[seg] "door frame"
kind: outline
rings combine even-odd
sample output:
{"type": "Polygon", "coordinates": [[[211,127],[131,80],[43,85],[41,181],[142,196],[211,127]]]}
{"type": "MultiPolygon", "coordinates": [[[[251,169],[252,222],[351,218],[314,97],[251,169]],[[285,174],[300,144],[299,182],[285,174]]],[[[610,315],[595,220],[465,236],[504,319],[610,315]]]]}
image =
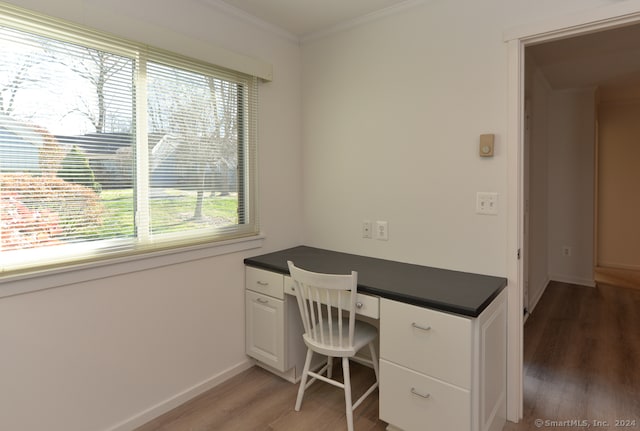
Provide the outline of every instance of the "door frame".
{"type": "Polygon", "coordinates": [[[523,261],[520,257],[525,243],[524,237],[524,165],[525,161],[524,140],[524,59],[526,46],[628,25],[640,23],[640,11],[636,6],[625,2],[589,10],[572,16],[562,17],[534,25],[521,26],[504,31],[504,41],[507,47],[507,165],[507,207],[508,212],[507,231],[508,320],[507,339],[507,419],[516,423],[523,418],[523,326],[524,318],[522,309],[524,280],[523,261]]]}

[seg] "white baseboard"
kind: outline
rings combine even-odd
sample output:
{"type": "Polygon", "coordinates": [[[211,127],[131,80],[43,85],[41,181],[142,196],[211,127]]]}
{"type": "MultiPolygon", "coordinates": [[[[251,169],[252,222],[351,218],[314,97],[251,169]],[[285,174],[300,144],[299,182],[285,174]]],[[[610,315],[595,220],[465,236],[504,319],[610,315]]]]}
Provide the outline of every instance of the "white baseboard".
{"type": "Polygon", "coordinates": [[[169,398],[105,430],[106,431],[130,431],[142,425],[182,404],[248,369],[254,366],[255,362],[249,359],[240,363],[219,373],[169,398]]]}
{"type": "MultiPolygon", "coordinates": [[[[527,317],[532,314],[537,304],[544,293],[550,282],[549,278],[547,278],[544,282],[542,287],[534,297],[530,297],[529,300],[527,317]]],[[[528,291],[531,292],[531,286],[528,291]]]]}
{"type": "Polygon", "coordinates": [[[550,280],[560,282],[573,284],[591,287],[595,287],[596,284],[593,278],[588,279],[584,278],[554,274],[549,275],[550,280]]]}
{"type": "MultiPolygon", "coordinates": [[[[525,316],[525,322],[528,317],[534,310],[545,291],[551,281],[573,284],[590,287],[595,287],[596,285],[594,279],[583,279],[575,277],[571,277],[560,275],[554,274],[556,275],[550,275],[546,280],[543,287],[538,292],[535,297],[530,297],[528,310],[527,316],[525,316]]],[[[531,288],[529,291],[531,292],[531,288]]]]}

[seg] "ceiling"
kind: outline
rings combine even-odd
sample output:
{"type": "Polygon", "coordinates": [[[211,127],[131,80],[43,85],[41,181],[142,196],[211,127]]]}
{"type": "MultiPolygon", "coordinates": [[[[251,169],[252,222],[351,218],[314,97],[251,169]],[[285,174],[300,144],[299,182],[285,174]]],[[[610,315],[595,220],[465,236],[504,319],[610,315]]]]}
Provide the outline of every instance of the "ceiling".
{"type": "Polygon", "coordinates": [[[225,3],[241,10],[251,15],[276,26],[300,38],[314,34],[382,10],[408,2],[405,0],[221,0],[225,3]]]}
{"type": "Polygon", "coordinates": [[[618,28],[560,40],[527,47],[526,53],[534,58],[550,85],[555,89],[579,88],[588,87],[606,87],[632,85],[640,82],[640,25],[632,25],[618,28]]]}
{"type": "MultiPolygon", "coordinates": [[[[544,43],[528,47],[526,52],[533,57],[550,84],[555,89],[620,86],[640,83],[640,25],[632,25],[544,43]]],[[[301,40],[312,35],[321,33],[404,4],[412,4],[420,0],[208,0],[208,2],[222,4],[274,26],[301,40]]]]}

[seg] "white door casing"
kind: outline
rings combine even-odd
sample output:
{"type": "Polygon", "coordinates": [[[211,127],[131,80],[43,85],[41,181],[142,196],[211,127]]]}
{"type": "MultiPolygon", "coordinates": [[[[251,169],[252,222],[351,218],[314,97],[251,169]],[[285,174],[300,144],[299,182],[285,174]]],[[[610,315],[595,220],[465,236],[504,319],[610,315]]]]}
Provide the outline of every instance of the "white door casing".
{"type": "Polygon", "coordinates": [[[524,275],[523,260],[519,258],[519,251],[524,247],[525,219],[524,165],[525,161],[524,106],[524,52],[527,45],[580,35],[627,25],[640,23],[640,10],[630,2],[623,2],[589,10],[582,13],[534,25],[522,26],[505,31],[504,40],[507,45],[508,58],[507,103],[507,178],[508,182],[507,197],[508,220],[507,225],[507,257],[508,297],[507,368],[507,419],[517,423],[523,416],[523,315],[522,310],[524,290],[524,275]]]}

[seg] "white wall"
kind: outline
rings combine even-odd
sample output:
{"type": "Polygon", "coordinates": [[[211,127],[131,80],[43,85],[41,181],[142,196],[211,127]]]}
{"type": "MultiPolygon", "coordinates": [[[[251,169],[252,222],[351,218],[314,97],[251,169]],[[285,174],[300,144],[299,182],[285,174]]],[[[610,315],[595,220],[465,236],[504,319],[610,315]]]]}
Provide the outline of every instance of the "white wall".
{"type": "Polygon", "coordinates": [[[637,0],[613,2],[605,0],[532,1],[522,0],[429,0],[412,2],[413,7],[375,18],[319,39],[310,39],[303,44],[303,140],[305,243],[316,246],[434,266],[508,277],[509,300],[508,417],[513,420],[520,416],[522,307],[519,263],[515,257],[520,243],[518,193],[519,169],[518,105],[507,107],[518,98],[518,77],[508,71],[519,72],[517,39],[551,32],[628,13],[640,5],[637,0]],[[499,216],[475,215],[475,195],[479,190],[499,193],[499,216]],[[361,239],[361,224],[364,219],[389,221],[389,241],[361,239]],[[496,156],[488,160],[477,157],[477,137],[485,132],[496,134],[496,156]],[[515,41],[510,45],[505,44],[505,37],[515,41]]]}
{"type": "MultiPolygon", "coordinates": [[[[12,297],[0,299],[0,430],[102,430],[135,422],[136,415],[246,362],[243,345],[242,257],[296,244],[305,238],[309,244],[449,268],[502,275],[507,273],[507,222],[507,185],[507,51],[502,37],[504,29],[538,23],[551,28],[564,22],[563,17],[607,7],[607,0],[546,0],[426,1],[410,10],[382,18],[303,45],[301,66],[299,45],[205,6],[203,1],[131,0],[13,0],[20,5],[165,47],[192,40],[182,47],[189,51],[210,43],[273,63],[274,81],[261,87],[260,132],[260,203],[262,225],[267,236],[264,248],[12,297]],[[496,191],[501,195],[499,216],[475,216],[475,191],[496,191]],[[360,239],[360,223],[364,218],[389,220],[389,242],[360,239]],[[496,133],[496,156],[490,160],[477,158],[477,140],[480,133],[496,133]]],[[[518,287],[517,280],[510,278],[510,296],[518,287]]]]}
{"type": "Polygon", "coordinates": [[[506,47],[502,38],[505,29],[594,7],[604,2],[550,2],[547,9],[538,3],[490,1],[419,2],[413,7],[317,40],[311,39],[303,45],[303,101],[304,201],[306,242],[317,246],[453,269],[500,275],[506,274],[507,185],[506,98],[506,47]],[[493,191],[499,193],[499,214],[495,216],[476,215],[475,194],[479,191],[493,191]],[[389,221],[389,242],[361,238],[361,224],[364,219],[389,221]],[[496,155],[488,160],[477,155],[478,137],[484,133],[496,133],[496,155]]]}
{"type": "Polygon", "coordinates": [[[304,201],[306,242],[317,246],[441,267],[505,276],[507,257],[506,241],[507,222],[506,61],[507,53],[502,34],[506,29],[561,17],[603,5],[605,1],[535,2],[494,0],[490,1],[427,1],[320,39],[312,39],[303,44],[303,101],[304,201]],[[389,221],[389,242],[361,239],[361,224],[364,219],[389,221]],[[495,216],[476,215],[475,194],[479,191],[493,191],[499,193],[499,214],[495,216]],[[484,133],[496,133],[496,155],[486,160],[477,156],[478,136],[484,133]]]}
{"type": "Polygon", "coordinates": [[[638,146],[638,137],[640,133],[640,98],[634,99],[629,98],[638,89],[631,87],[628,91],[627,99],[610,100],[599,104],[598,109],[599,138],[598,145],[598,238],[597,267],[623,269],[636,272],[640,279],[640,227],[638,223],[640,216],[640,198],[637,193],[640,176],[638,169],[640,162],[640,146],[638,146]]]}
{"type": "Polygon", "coordinates": [[[303,126],[306,240],[313,245],[449,268],[494,274],[506,273],[506,109],[506,49],[502,37],[504,31],[515,27],[554,21],[606,5],[605,1],[536,2],[496,1],[417,2],[415,6],[317,40],[311,39],[303,45],[303,126]],[[476,191],[497,191],[500,196],[500,214],[494,217],[475,215],[475,195],[476,191]],[[361,239],[361,222],[365,219],[389,221],[389,242],[361,239]],[[477,154],[477,139],[481,133],[496,133],[496,157],[482,160],[477,154]]]}
{"type": "Polygon", "coordinates": [[[504,275],[506,262],[506,150],[505,146],[506,48],[502,40],[502,25],[493,25],[499,2],[464,2],[465,8],[450,2],[438,1],[420,5],[319,40],[311,40],[303,45],[303,110],[304,204],[307,242],[314,245],[385,258],[490,274],[504,275]],[[480,191],[498,192],[500,210],[497,216],[475,215],[475,194],[480,191]],[[389,221],[389,241],[361,238],[361,224],[364,219],[389,221]],[[478,155],[478,138],[483,133],[496,133],[495,157],[482,159],[478,155]]]}
{"type": "Polygon", "coordinates": [[[145,37],[145,42],[168,49],[179,40],[189,52],[207,58],[218,46],[273,64],[274,80],[260,86],[259,159],[261,224],[266,235],[262,248],[91,281],[0,299],[0,429],[27,431],[78,431],[126,429],[171,405],[166,400],[179,400],[182,392],[206,387],[228,372],[235,372],[250,364],[244,353],[244,275],[242,261],[243,257],[299,244],[302,237],[300,150],[300,51],[297,43],[219,12],[199,1],[139,0],[133,1],[57,0],[21,0],[15,4],[131,38],[145,37]]]}
{"type": "Polygon", "coordinates": [[[548,129],[549,117],[549,100],[551,89],[546,81],[537,68],[530,70],[531,86],[531,136],[529,160],[530,172],[529,177],[530,185],[529,208],[530,219],[529,228],[529,275],[528,279],[529,299],[527,306],[529,313],[533,311],[549,281],[548,260],[548,185],[549,178],[548,163],[549,133],[548,129]]]}
{"type": "Polygon", "coordinates": [[[594,165],[595,127],[595,98],[594,89],[577,89],[551,92],[548,107],[549,144],[548,149],[548,266],[550,279],[560,281],[594,286],[593,276],[594,224],[594,165]],[[562,250],[564,246],[572,248],[570,257],[563,255],[562,250]]]}
{"type": "Polygon", "coordinates": [[[530,158],[530,215],[529,238],[530,242],[529,293],[528,310],[532,312],[550,280],[593,286],[594,220],[593,210],[594,198],[595,95],[593,89],[553,90],[538,68],[532,68],[530,89],[532,117],[532,134],[530,158]],[[565,256],[562,251],[564,247],[571,247],[571,256],[565,256]]]}

